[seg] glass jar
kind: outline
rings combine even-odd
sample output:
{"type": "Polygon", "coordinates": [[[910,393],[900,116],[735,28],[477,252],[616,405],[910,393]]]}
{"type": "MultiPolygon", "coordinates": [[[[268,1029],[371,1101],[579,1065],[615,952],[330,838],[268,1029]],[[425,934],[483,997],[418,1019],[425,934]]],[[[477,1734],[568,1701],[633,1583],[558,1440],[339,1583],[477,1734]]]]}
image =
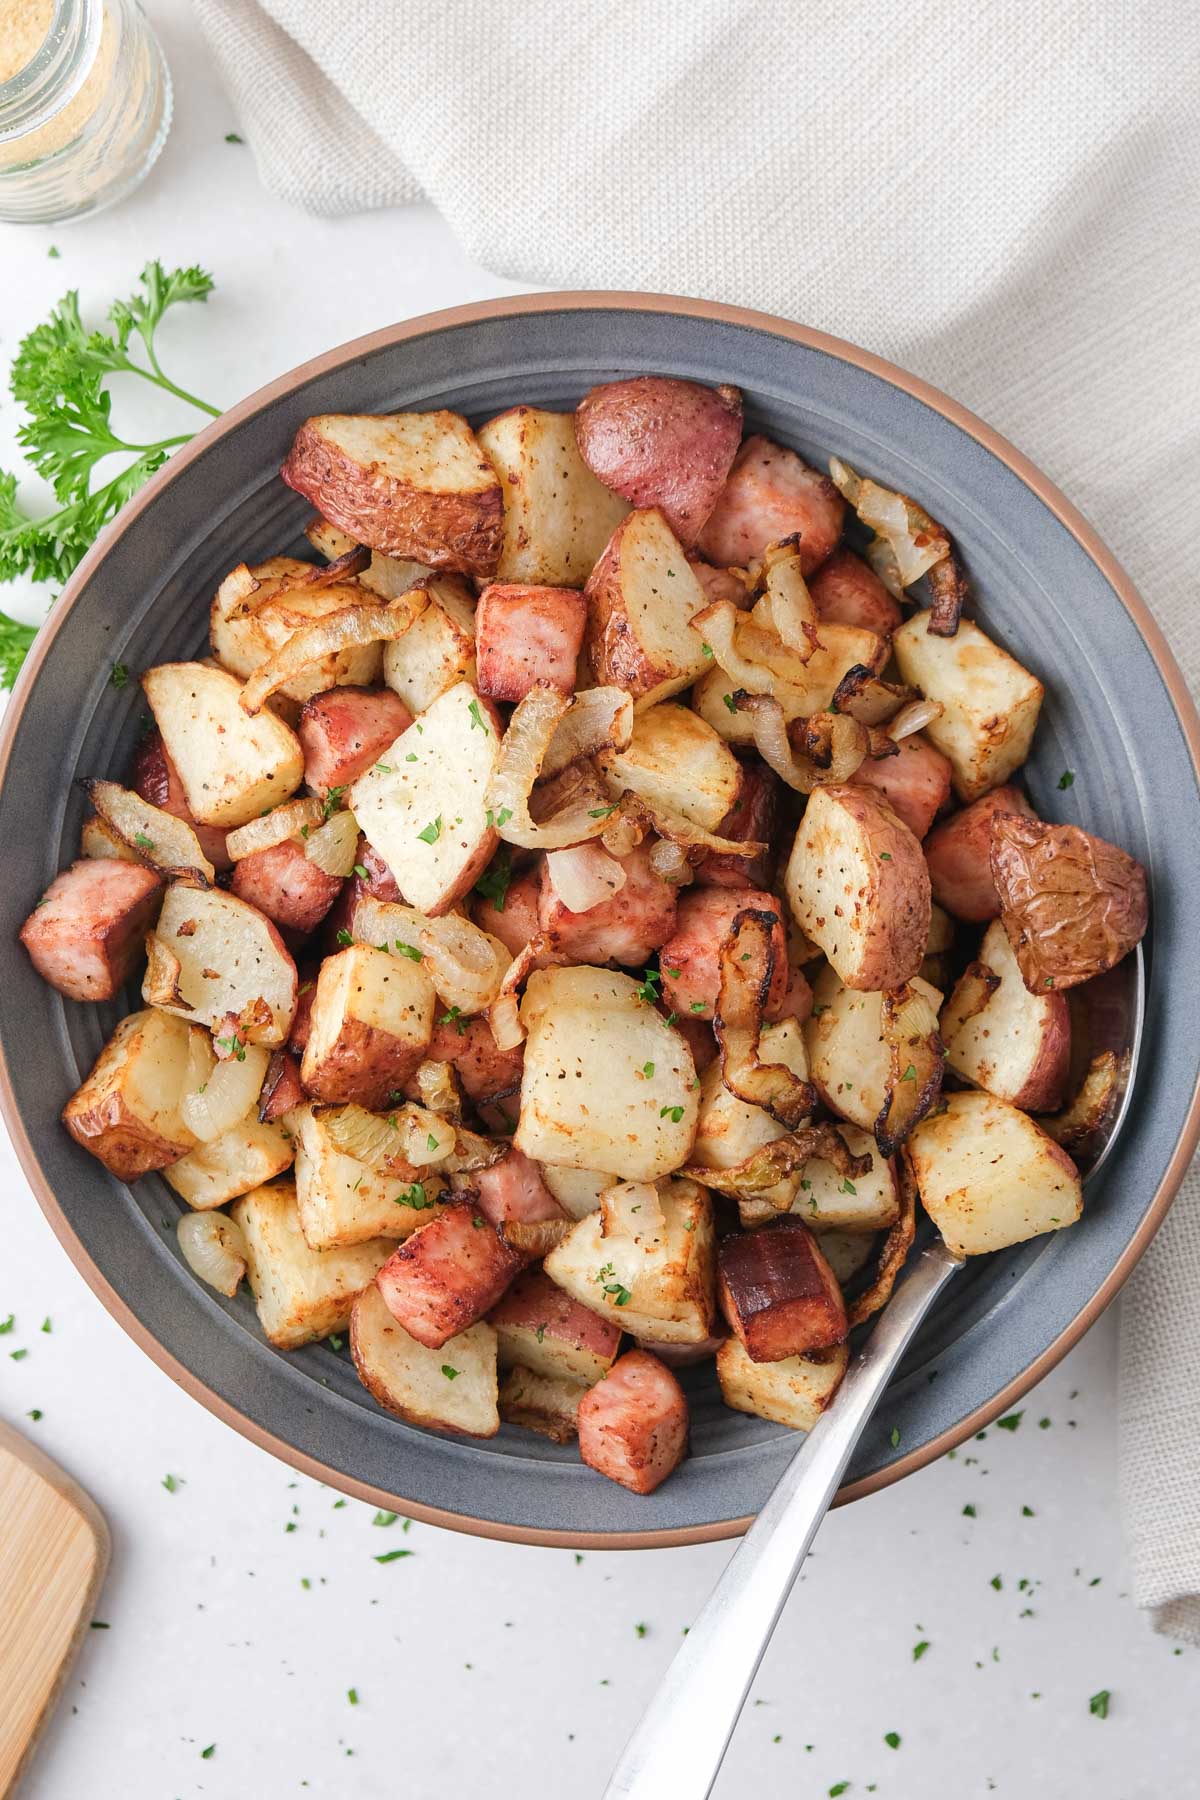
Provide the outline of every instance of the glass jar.
{"type": "Polygon", "coordinates": [[[172,103],[170,76],[159,45],[136,0],[0,0],[0,221],[47,224],[93,213],[123,197],[142,179],[156,159],[169,129],[172,103]]]}

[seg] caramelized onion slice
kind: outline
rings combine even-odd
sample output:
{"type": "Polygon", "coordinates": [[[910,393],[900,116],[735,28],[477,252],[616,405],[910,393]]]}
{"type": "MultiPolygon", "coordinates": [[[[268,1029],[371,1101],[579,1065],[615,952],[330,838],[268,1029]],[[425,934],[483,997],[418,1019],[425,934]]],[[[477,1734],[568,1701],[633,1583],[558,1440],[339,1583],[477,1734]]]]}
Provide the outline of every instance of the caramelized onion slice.
{"type": "Polygon", "coordinates": [[[928,571],[928,583],[932,600],[927,623],[927,632],[944,637],[953,637],[956,633],[968,592],[965,574],[954,552],[950,550],[942,560],[934,564],[928,571]]]}
{"type": "Polygon", "coordinates": [[[501,1051],[513,1050],[525,1040],[526,1032],[520,1017],[519,993],[522,986],[535,969],[551,965],[561,959],[550,949],[544,934],[539,933],[527,942],[505,972],[498,995],[488,1010],[488,1018],[494,1041],[501,1051]]]}
{"type": "Polygon", "coordinates": [[[687,852],[689,861],[700,862],[708,852],[741,857],[748,860],[766,853],[767,847],[763,842],[732,840],[715,835],[659,806],[651,804],[638,795],[626,793],[617,805],[621,814],[687,852]]]}
{"type": "Polygon", "coordinates": [[[99,817],[132,854],[134,858],[169,879],[197,887],[210,887],[215,878],[214,867],[204,854],[192,825],[143,800],[139,794],[107,780],[88,780],[83,785],[99,817]]]}
{"type": "Polygon", "coordinates": [[[713,1026],[722,1053],[722,1079],[726,1089],[745,1102],[764,1108],[783,1124],[792,1129],[815,1110],[816,1094],[810,1083],[781,1063],[763,1063],[760,1059],[760,1033],[775,974],[776,960],[773,932],[777,921],[774,913],[747,909],[737,913],[719,952],[720,985],[713,1026]]]}
{"type": "Polygon", "coordinates": [[[965,1023],[982,1011],[1000,985],[1000,978],[982,961],[976,960],[966,968],[951,992],[942,1012],[942,1030],[947,1039],[953,1038],[965,1023]]]}
{"type": "Polygon", "coordinates": [[[347,649],[381,641],[394,641],[403,637],[428,604],[428,595],[424,588],[415,588],[388,605],[368,603],[354,605],[298,628],[246,681],[239,701],[246,714],[257,714],[271,695],[315,662],[347,649]]]}
{"type": "MultiPolygon", "coordinates": [[[[738,626],[744,615],[729,601],[717,601],[693,617],[690,622],[712,649],[715,661],[739,687],[752,694],[773,694],[778,684],[778,677],[768,662],[751,659],[740,646],[738,626]]],[[[762,633],[764,640],[769,642],[768,634],[762,633]]]]}
{"type": "Polygon", "coordinates": [[[800,1128],[772,1141],[732,1168],[720,1169],[689,1166],[680,1171],[684,1176],[736,1197],[761,1195],[771,1189],[785,1176],[802,1170],[809,1160],[816,1158],[829,1162],[845,1179],[865,1176],[871,1168],[871,1155],[855,1156],[833,1124],[826,1123],[800,1128]]]}
{"type": "Polygon", "coordinates": [[[632,737],[634,714],[632,698],[624,689],[612,685],[585,690],[575,695],[554,731],[541,762],[539,777],[546,779],[556,774],[578,759],[608,749],[619,751],[627,749],[632,737]]]}
{"type": "Polygon", "coordinates": [[[907,983],[901,988],[883,993],[881,1008],[881,1034],[889,1055],[884,1104],[873,1128],[880,1153],[889,1158],[936,1102],[941,1092],[945,1056],[933,1003],[914,983],[907,983]]]}
{"type": "Polygon", "coordinates": [[[897,744],[942,716],[945,708],[941,702],[926,698],[918,698],[903,706],[886,728],[888,737],[897,744]]]}
{"type": "Polygon", "coordinates": [[[155,932],[149,932],[145,940],[147,965],[142,984],[142,997],[149,1005],[187,1012],[195,1010],[184,998],[180,990],[181,960],[155,932]]]}
{"type": "MultiPolygon", "coordinates": [[[[551,850],[567,848],[602,836],[610,812],[607,806],[587,805],[587,792],[569,803],[551,819],[538,823],[529,810],[535,784],[543,773],[547,753],[565,718],[591,694],[613,690],[588,690],[574,702],[546,683],[537,683],[515,708],[500,747],[499,759],[485,799],[501,838],[522,848],[551,850]]],[[[598,729],[599,712],[594,712],[588,729],[598,729]]]]}
{"type": "Polygon", "coordinates": [[[806,664],[821,643],[818,631],[818,613],[803,576],[798,533],[768,546],[753,573],[764,592],[755,607],[755,618],[777,635],[782,643],[806,664]]]}
{"type": "Polygon", "coordinates": [[[861,521],[886,541],[891,550],[901,589],[909,587],[951,553],[950,539],[944,529],[907,495],[885,488],[868,478],[863,478],[837,457],[830,459],[830,474],[835,484],[861,521]]]}
{"type": "Polygon", "coordinates": [[[1128,1052],[1119,1055],[1112,1050],[1106,1050],[1093,1058],[1078,1090],[1064,1110],[1054,1116],[1037,1116],[1036,1123],[1053,1139],[1072,1154],[1090,1155],[1114,1115],[1127,1083],[1131,1059],[1128,1052]]]}
{"type": "Polygon", "coordinates": [[[765,695],[738,695],[735,700],[737,710],[749,716],[758,754],[785,783],[800,793],[811,794],[817,787],[846,782],[866,757],[870,744],[867,729],[854,718],[842,713],[822,713],[798,722],[803,749],[794,750],[782,708],[777,700],[765,695]]]}
{"type": "Polygon", "coordinates": [[[870,1284],[847,1305],[848,1326],[852,1328],[864,1322],[882,1308],[891,1296],[896,1279],[906,1259],[915,1237],[917,1187],[905,1154],[901,1154],[897,1166],[900,1210],[897,1219],[889,1230],[881,1248],[876,1271],[870,1284]]]}
{"type": "Polygon", "coordinates": [[[244,562],[235,567],[223,580],[217,590],[214,601],[215,610],[220,619],[227,620],[251,610],[250,602],[262,585],[252,574],[244,562]]]}
{"type": "Polygon", "coordinates": [[[327,875],[338,878],[349,877],[356,863],[359,830],[355,816],[347,809],[335,812],[315,830],[310,829],[304,843],[305,858],[327,875]]]}
{"type": "Polygon", "coordinates": [[[462,1098],[453,1064],[443,1061],[427,1059],[419,1063],[413,1078],[420,1104],[441,1117],[455,1124],[460,1124],[462,1115],[462,1098]]]}
{"type": "Polygon", "coordinates": [[[550,852],[547,856],[546,866],[556,893],[566,907],[573,913],[587,912],[609,900],[626,885],[627,872],[598,842],[550,852]]]}
{"type": "Polygon", "coordinates": [[[193,1273],[216,1291],[230,1298],[235,1295],[247,1268],[245,1239],[237,1222],[219,1211],[185,1212],[178,1221],[176,1231],[181,1254],[193,1273]]]}
{"type": "Polygon", "coordinates": [[[497,1228],[501,1240],[512,1249],[537,1259],[547,1255],[561,1243],[574,1227],[575,1221],[565,1216],[561,1218],[534,1220],[511,1219],[503,1221],[497,1228]]]}
{"type": "Polygon", "coordinates": [[[468,920],[452,913],[427,921],[419,930],[418,943],[427,971],[437,993],[448,1005],[468,1014],[480,1013],[499,996],[504,978],[512,959],[502,942],[468,920]]]}
{"type": "Polygon", "coordinates": [[[226,848],[231,861],[236,862],[259,851],[273,848],[320,824],[324,816],[322,801],[310,796],[283,803],[262,816],[227,833],[226,848]]]}
{"type": "Polygon", "coordinates": [[[375,1114],[356,1104],[318,1109],[330,1141],[337,1149],[379,1172],[401,1174],[412,1168],[430,1168],[446,1164],[456,1149],[456,1128],[438,1115],[415,1103],[406,1103],[389,1114],[375,1114]]]}
{"type": "Polygon", "coordinates": [[[905,705],[917,699],[917,689],[884,681],[863,664],[855,664],[841,679],[831,699],[830,710],[834,713],[844,713],[868,727],[886,725],[901,712],[905,705]]]}
{"type": "Polygon", "coordinates": [[[211,1142],[242,1122],[257,1104],[270,1060],[270,1051],[260,1046],[249,1044],[244,1046],[241,1058],[235,1056],[216,1061],[201,1083],[184,1094],[180,1109],[184,1124],[203,1143],[211,1142]]]}

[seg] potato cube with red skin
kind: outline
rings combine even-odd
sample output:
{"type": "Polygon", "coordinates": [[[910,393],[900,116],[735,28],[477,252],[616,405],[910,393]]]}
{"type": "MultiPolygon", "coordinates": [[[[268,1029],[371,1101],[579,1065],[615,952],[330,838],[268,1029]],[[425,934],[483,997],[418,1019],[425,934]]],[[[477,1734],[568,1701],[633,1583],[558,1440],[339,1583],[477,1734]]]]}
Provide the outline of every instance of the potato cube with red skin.
{"type": "Polygon", "coordinates": [[[497,1227],[508,1221],[531,1222],[567,1218],[566,1213],[544,1183],[539,1165],[514,1148],[498,1162],[476,1172],[472,1182],[478,1194],[478,1209],[497,1227]]]}
{"type": "Polygon", "coordinates": [[[719,567],[744,566],[762,555],[767,546],[798,533],[802,572],[808,576],[831,554],[841,535],[846,505],[829,477],[805,464],[797,454],[757,434],[745,439],[697,545],[704,557],[719,567]]]}
{"type": "Polygon", "coordinates": [[[314,930],[329,911],[342,890],[342,879],[327,874],[307,858],[302,845],[293,839],[252,853],[236,862],[231,885],[231,893],[255,907],[282,928],[305,935],[314,930]]]}
{"type": "Polygon", "coordinates": [[[427,1053],[435,1005],[433,987],[421,966],[367,945],[355,944],[326,959],[321,966],[301,1071],[306,1090],[315,1098],[331,1103],[357,1103],[370,1109],[385,1107],[392,1093],[403,1088],[427,1053]]]}
{"type": "Polygon", "coordinates": [[[567,962],[602,965],[611,962],[630,967],[642,967],[652,953],[670,938],[676,927],[677,889],[660,876],[650,862],[650,842],[644,842],[619,861],[626,876],[625,884],[610,898],[584,912],[573,912],[564,905],[555,888],[551,861],[542,863],[538,919],[549,948],[567,962]]]}
{"type": "Polygon", "coordinates": [[[689,1418],[686,1398],[675,1376],[653,1353],[637,1348],[620,1357],[608,1373],[582,1398],[578,1414],[579,1450],[583,1461],[601,1474],[638,1494],[651,1494],[679,1464],[686,1452],[689,1418]]]}
{"type": "Polygon", "coordinates": [[[152,923],[165,885],[159,875],[142,865],[111,859],[84,859],[58,874],[20,930],[20,938],[40,976],[67,998],[83,1001],[112,999],[120,991],[142,953],[145,935],[152,923]]]}
{"type": "Polygon", "coordinates": [[[226,831],[219,827],[198,824],[191,814],[181,780],[165,749],[160,731],[154,728],[144,735],[134,751],[129,784],[143,799],[191,825],[208,860],[219,870],[229,868],[230,861],[226,848],[226,831]]]}
{"type": "Polygon", "coordinates": [[[785,1217],[767,1228],[725,1237],[718,1250],[718,1294],[723,1314],[753,1361],[770,1362],[832,1346],[844,1340],[849,1329],[841,1288],[808,1228],[800,1219],[785,1217]]]}
{"type": "Polygon", "coordinates": [[[737,914],[745,909],[775,914],[779,927],[771,932],[775,965],[765,1017],[772,1020],[779,1016],[788,990],[789,978],[784,906],[772,893],[750,889],[719,888],[686,889],[678,900],[676,931],[661,947],[659,961],[662,978],[662,994],[671,1011],[683,1018],[713,1019],[720,986],[719,952],[737,914]]]}
{"type": "Polygon", "coordinates": [[[1015,785],[1005,784],[951,815],[931,831],[924,846],[934,900],[957,919],[981,923],[999,917],[1001,908],[990,865],[991,821],[997,814],[1014,813],[1030,818],[1037,817],[1024,795],[1015,785]]]}
{"type": "Polygon", "coordinates": [[[538,932],[538,908],[541,889],[541,863],[540,859],[510,880],[502,905],[476,892],[472,899],[471,914],[474,922],[484,931],[497,938],[515,958],[538,932]]]}
{"type": "Polygon", "coordinates": [[[452,1063],[467,1098],[478,1108],[496,1099],[519,1093],[524,1056],[524,1043],[502,1052],[496,1044],[489,1022],[485,1016],[463,1017],[452,1020],[443,1014],[437,1016],[426,1056],[430,1060],[452,1063]]]}
{"type": "Polygon", "coordinates": [[[387,687],[371,688],[336,686],[305,701],[296,730],[305,756],[305,784],[323,799],[332,787],[346,787],[369,769],[412,723],[412,715],[400,697],[387,687]]]}
{"type": "Polygon", "coordinates": [[[438,1348],[488,1313],[523,1266],[524,1257],[504,1244],[493,1226],[475,1206],[465,1202],[449,1207],[437,1218],[411,1235],[383,1266],[376,1279],[390,1313],[414,1339],[430,1348],[438,1348]]]}
{"type": "Polygon", "coordinates": [[[742,425],[741,392],[727,384],[714,388],[672,377],[650,375],[603,384],[588,391],[576,410],[576,435],[582,458],[599,481],[638,508],[659,508],[682,545],[691,546],[711,512],[739,447],[742,425]]]}
{"type": "Polygon", "coordinates": [[[577,662],[582,645],[588,608],[581,592],[572,589],[514,583],[488,585],[480,598],[476,614],[476,654],[479,691],[495,700],[519,702],[538,681],[548,683],[566,695],[574,693],[577,662]]]}
{"type": "Polygon", "coordinates": [[[271,1057],[258,1100],[258,1117],[261,1123],[274,1123],[295,1107],[304,1103],[307,1097],[301,1078],[299,1061],[289,1050],[276,1050],[271,1057]]]}
{"type": "Polygon", "coordinates": [[[764,853],[751,859],[714,852],[707,853],[696,869],[697,885],[760,890],[769,886],[773,876],[775,863],[774,845],[778,828],[780,783],[772,771],[756,758],[742,762],[741,782],[736,800],[714,834],[736,842],[761,842],[769,846],[764,853]]]}
{"type": "Polygon", "coordinates": [[[887,640],[902,622],[903,614],[900,606],[865,560],[844,546],[836,549],[809,578],[808,587],[820,619],[869,630],[887,640]]]}
{"type": "Polygon", "coordinates": [[[919,840],[925,837],[938,813],[950,800],[952,765],[919,733],[913,733],[900,741],[897,755],[876,759],[867,757],[850,778],[850,783],[878,789],[893,810],[919,840]]]}
{"type": "Polygon", "coordinates": [[[389,902],[400,902],[402,897],[394,875],[388,865],[360,833],[357,862],[366,872],[363,890],[373,898],[389,902]]]}
{"type": "Polygon", "coordinates": [[[564,1377],[592,1385],[606,1374],[615,1362],[622,1338],[621,1328],[578,1303],[539,1268],[530,1268],[517,1278],[488,1317],[497,1334],[500,1366],[504,1368],[519,1366],[552,1377],[564,1377]]]}

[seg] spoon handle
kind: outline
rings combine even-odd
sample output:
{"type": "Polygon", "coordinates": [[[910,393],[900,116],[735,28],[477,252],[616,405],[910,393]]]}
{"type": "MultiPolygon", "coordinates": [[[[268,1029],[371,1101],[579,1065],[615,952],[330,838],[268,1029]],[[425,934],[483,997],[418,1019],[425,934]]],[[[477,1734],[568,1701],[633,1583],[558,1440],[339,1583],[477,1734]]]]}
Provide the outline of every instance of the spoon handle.
{"type": "Polygon", "coordinates": [[[633,1734],[605,1790],[605,1800],[704,1800],[710,1793],[752,1681],[787,1598],[857,1442],[900,1359],[934,1299],[961,1265],[939,1241],[923,1251],[883,1312],[862,1351],[851,1364],[832,1405],[806,1437],[724,1571],[633,1734]]]}

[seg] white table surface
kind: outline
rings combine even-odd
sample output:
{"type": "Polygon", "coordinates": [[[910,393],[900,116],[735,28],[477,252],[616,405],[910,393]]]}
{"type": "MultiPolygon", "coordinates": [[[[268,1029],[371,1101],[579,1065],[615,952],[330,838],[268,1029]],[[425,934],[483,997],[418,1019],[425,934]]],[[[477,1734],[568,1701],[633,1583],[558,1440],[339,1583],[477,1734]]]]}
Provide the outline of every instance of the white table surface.
{"type": "MultiPolygon", "coordinates": [[[[532,1790],[582,1800],[601,1792],[610,1763],[730,1552],[728,1546],[587,1556],[491,1543],[417,1525],[376,1528],[372,1509],[296,1475],[204,1412],[132,1345],[74,1272],[1,1144],[5,1233],[0,1258],[0,1317],[17,1314],[0,1356],[0,1415],[27,1431],[91,1490],[113,1526],[114,1558],[99,1615],[25,1789],[32,1800],[87,1793],[133,1800],[351,1793],[400,1800],[532,1790]],[[373,1559],[398,1547],[413,1553],[387,1565],[373,1559]]],[[[830,1517],[771,1648],[716,1791],[725,1800],[813,1800],[844,1780],[850,1800],[1011,1795],[1016,1800],[1144,1800],[1193,1791],[1198,1657],[1153,1634],[1128,1599],[1115,1497],[1115,1319],[1110,1315],[1025,1402],[1017,1431],[995,1430],[903,1484],[830,1517]],[[1103,1688],[1112,1694],[1107,1720],[1090,1715],[1088,1698],[1103,1688]]],[[[90,223],[42,231],[0,227],[0,358],[70,285],[97,318],[149,258],[208,266],[218,283],[207,310],[174,317],[159,348],[175,378],[218,403],[232,401],[317,351],[404,316],[520,288],[467,263],[432,208],[318,222],[276,204],[258,188],[249,151],[223,141],[236,125],[184,0],[150,0],[176,78],[176,123],[160,164],[133,200],[90,223]]],[[[0,409],[0,466],[11,466],[15,410],[6,395],[0,409]]],[[[7,588],[0,606],[36,618],[37,596],[7,588]]]]}

